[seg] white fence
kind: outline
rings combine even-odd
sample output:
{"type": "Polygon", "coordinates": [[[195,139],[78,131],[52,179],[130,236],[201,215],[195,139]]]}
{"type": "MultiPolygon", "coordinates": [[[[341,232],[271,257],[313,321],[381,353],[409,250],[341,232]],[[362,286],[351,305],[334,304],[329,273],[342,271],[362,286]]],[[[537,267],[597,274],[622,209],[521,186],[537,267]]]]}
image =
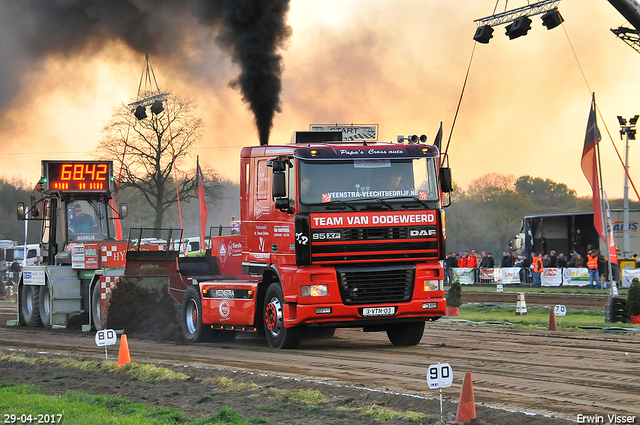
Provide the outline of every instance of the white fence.
{"type": "MultiPolygon", "coordinates": [[[[470,285],[476,283],[486,283],[517,284],[532,283],[530,271],[528,268],[514,267],[508,267],[506,268],[481,269],[469,268],[453,268],[448,270],[451,274],[452,281],[460,280],[461,284],[470,285]]],[[[541,286],[583,286],[589,284],[588,268],[545,268],[541,278],[541,286]]],[[[634,277],[640,278],[640,269],[622,269],[622,283],[621,287],[628,287],[634,277]]]]}

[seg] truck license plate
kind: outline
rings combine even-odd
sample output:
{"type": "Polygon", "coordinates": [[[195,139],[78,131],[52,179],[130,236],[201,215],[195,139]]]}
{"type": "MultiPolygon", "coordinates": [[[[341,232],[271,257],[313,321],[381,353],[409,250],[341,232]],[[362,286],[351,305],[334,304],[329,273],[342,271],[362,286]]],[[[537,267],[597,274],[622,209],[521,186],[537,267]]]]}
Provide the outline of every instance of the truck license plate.
{"type": "Polygon", "coordinates": [[[395,307],[383,307],[379,308],[363,308],[363,316],[390,316],[395,314],[395,307]]]}

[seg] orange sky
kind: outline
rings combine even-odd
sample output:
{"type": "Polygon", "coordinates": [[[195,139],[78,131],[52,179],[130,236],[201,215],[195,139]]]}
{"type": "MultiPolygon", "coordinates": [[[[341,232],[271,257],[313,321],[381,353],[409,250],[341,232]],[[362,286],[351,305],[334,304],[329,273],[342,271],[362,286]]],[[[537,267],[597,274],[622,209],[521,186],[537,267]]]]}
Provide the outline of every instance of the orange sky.
{"type": "MultiPolygon", "coordinates": [[[[474,20],[492,14],[495,1],[409,0],[292,0],[288,22],[294,33],[282,54],[284,59],[282,111],[275,117],[270,144],[287,143],[293,131],[307,129],[310,123],[379,123],[381,140],[394,140],[398,134],[426,134],[431,142],[441,120],[448,136],[473,46],[474,20]]],[[[548,32],[535,16],[529,35],[510,41],[504,34],[504,27],[497,27],[489,45],[477,45],[465,94],[449,150],[454,180],[464,188],[474,179],[490,172],[548,178],[576,189],[581,196],[591,191],[579,167],[592,90],[615,143],[624,156],[616,115],[629,117],[640,113],[640,98],[636,84],[640,55],[609,31],[626,21],[606,0],[563,0],[559,6],[565,28],[589,85],[585,82],[562,26],[548,32]]],[[[102,129],[116,106],[135,97],[144,60],[143,56],[114,41],[98,49],[32,63],[23,71],[21,91],[11,100],[0,134],[0,176],[20,178],[33,185],[39,178],[41,159],[74,159],[88,157],[100,139],[102,129]]],[[[252,115],[238,93],[227,85],[239,72],[226,53],[219,51],[213,42],[201,49],[202,38],[187,52],[199,61],[198,78],[160,57],[150,57],[161,89],[193,99],[206,126],[203,139],[193,153],[231,180],[238,181],[239,149],[259,143],[252,115]]],[[[600,116],[604,186],[610,197],[623,197],[623,171],[600,116]]],[[[630,174],[640,187],[636,141],[631,141],[630,174]]],[[[520,7],[527,2],[511,0],[508,8],[520,7]]]]}

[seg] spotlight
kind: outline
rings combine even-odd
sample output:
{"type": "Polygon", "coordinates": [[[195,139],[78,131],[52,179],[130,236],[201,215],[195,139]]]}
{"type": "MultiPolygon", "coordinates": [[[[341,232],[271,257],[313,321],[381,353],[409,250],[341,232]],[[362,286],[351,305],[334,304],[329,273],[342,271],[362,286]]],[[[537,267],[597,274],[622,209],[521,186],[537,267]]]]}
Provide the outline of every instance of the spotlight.
{"type": "Polygon", "coordinates": [[[492,27],[488,25],[484,25],[477,28],[476,32],[473,38],[476,41],[483,44],[488,44],[490,39],[493,37],[493,33],[494,31],[492,27]]]}
{"type": "Polygon", "coordinates": [[[620,125],[622,126],[626,125],[627,121],[621,116],[617,116],[617,120],[618,119],[620,125]]]}
{"type": "Polygon", "coordinates": [[[639,118],[638,114],[637,116],[636,114],[634,117],[629,120],[630,125],[635,126],[639,118]]]}
{"type": "Polygon", "coordinates": [[[412,135],[410,140],[410,144],[411,143],[413,144],[418,142],[418,138],[417,135],[412,135]]]}
{"type": "Polygon", "coordinates": [[[560,25],[564,20],[560,14],[557,8],[545,13],[542,17],[542,25],[548,28],[546,30],[550,30],[560,25]]]}
{"type": "Polygon", "coordinates": [[[630,140],[636,140],[636,131],[635,129],[631,129],[628,131],[629,139],[630,140]]]}
{"type": "Polygon", "coordinates": [[[526,35],[531,28],[531,19],[525,16],[523,16],[513,21],[510,25],[506,26],[506,34],[510,40],[526,35]]]}
{"type": "Polygon", "coordinates": [[[419,140],[420,140],[421,143],[426,143],[427,139],[427,136],[425,135],[421,135],[419,140]]]}
{"type": "Polygon", "coordinates": [[[145,107],[141,105],[140,105],[136,107],[134,114],[135,117],[139,120],[145,119],[147,116],[145,109],[145,107]]]}
{"type": "Polygon", "coordinates": [[[155,101],[154,101],[150,109],[153,114],[157,115],[161,113],[164,109],[163,105],[161,100],[157,100],[155,101]]]}

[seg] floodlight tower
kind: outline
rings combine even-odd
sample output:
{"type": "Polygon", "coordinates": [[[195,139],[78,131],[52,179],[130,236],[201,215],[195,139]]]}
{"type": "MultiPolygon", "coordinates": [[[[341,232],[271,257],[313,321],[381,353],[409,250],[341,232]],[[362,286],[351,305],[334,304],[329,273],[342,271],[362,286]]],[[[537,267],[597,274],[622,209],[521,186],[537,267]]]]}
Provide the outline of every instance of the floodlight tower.
{"type": "Polygon", "coordinates": [[[629,140],[636,140],[636,124],[640,116],[636,115],[634,117],[629,119],[629,122],[627,126],[627,120],[621,116],[618,116],[617,118],[621,127],[620,131],[621,139],[624,137],[625,143],[625,163],[624,186],[623,221],[623,249],[622,253],[624,258],[628,258],[631,256],[630,245],[629,211],[628,185],[629,181],[628,173],[629,163],[628,165],[629,149],[629,140]]]}

